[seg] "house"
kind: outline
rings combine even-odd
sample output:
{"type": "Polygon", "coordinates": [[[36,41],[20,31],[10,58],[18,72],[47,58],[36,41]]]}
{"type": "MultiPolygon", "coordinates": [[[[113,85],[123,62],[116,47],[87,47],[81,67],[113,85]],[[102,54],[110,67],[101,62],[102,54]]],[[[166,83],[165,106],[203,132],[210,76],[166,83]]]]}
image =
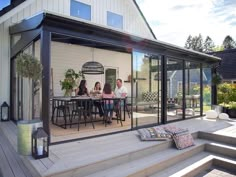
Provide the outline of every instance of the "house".
{"type": "Polygon", "coordinates": [[[227,50],[221,51],[210,53],[213,55],[221,58],[222,60],[217,70],[222,76],[223,77],[223,81],[236,84],[236,73],[235,69],[236,63],[236,49],[229,49],[227,50]]]}
{"type": "MultiPolygon", "coordinates": [[[[21,1],[17,0],[0,12],[0,41],[1,81],[0,92],[0,103],[7,101],[11,106],[11,119],[16,121],[24,118],[24,98],[28,91],[25,86],[26,81],[18,77],[15,71],[15,57],[22,52],[30,53],[40,59],[43,66],[43,77],[40,92],[34,95],[34,116],[42,119],[45,131],[50,134],[51,114],[51,108],[50,99],[53,91],[53,96],[63,96],[60,84],[60,80],[64,79],[64,73],[67,69],[72,68],[77,71],[81,69],[82,65],[88,61],[96,61],[102,63],[105,69],[105,75],[86,75],[89,90],[97,80],[104,83],[112,79],[113,84],[117,78],[122,78],[128,90],[128,97],[132,99],[129,104],[131,115],[126,130],[131,130],[141,127],[167,123],[173,121],[182,120],[188,117],[203,116],[203,87],[210,86],[210,82],[204,82],[203,70],[209,70],[220,62],[220,58],[201,53],[156,40],[155,36],[140,10],[135,0],[122,1],[118,0],[56,0],[52,1],[38,0],[31,0],[21,1]],[[168,85],[168,76],[170,72],[179,72],[178,100],[173,102],[175,94],[166,94],[172,89],[176,89],[177,85],[168,85]],[[194,85],[198,85],[199,98],[197,103],[193,95],[188,96],[194,85]],[[168,104],[172,104],[171,109],[168,109],[168,104]],[[193,79],[195,84],[190,84],[193,79]],[[167,102],[172,99],[172,103],[167,102]],[[128,79],[131,74],[131,80],[128,79]]],[[[64,116],[65,128],[67,118],[64,116]]]]}

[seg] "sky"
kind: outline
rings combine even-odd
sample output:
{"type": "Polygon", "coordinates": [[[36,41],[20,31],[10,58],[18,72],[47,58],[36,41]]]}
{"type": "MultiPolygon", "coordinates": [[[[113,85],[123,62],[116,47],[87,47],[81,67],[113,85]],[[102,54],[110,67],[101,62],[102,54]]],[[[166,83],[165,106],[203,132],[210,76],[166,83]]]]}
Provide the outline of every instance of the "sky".
{"type": "Polygon", "coordinates": [[[145,17],[152,29],[158,40],[166,42],[177,45],[183,47],[189,35],[196,36],[201,33],[204,39],[208,36],[210,36],[215,44],[216,45],[221,45],[226,35],[231,35],[236,42],[236,0],[136,0],[143,13],[145,17]]]}
{"type": "Polygon", "coordinates": [[[4,8],[6,6],[10,4],[10,0],[0,0],[0,10],[4,8]]]}

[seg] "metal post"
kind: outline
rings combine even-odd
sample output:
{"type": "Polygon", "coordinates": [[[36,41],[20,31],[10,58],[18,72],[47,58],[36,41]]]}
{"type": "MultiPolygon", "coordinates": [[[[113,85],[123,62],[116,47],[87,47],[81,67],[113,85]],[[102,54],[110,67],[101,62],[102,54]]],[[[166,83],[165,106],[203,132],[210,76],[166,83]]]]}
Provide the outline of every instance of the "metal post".
{"type": "Polygon", "coordinates": [[[44,129],[47,134],[50,135],[49,121],[50,119],[50,106],[50,77],[51,59],[51,49],[50,51],[51,43],[51,34],[50,32],[43,29],[42,29],[41,33],[40,48],[40,56],[41,62],[43,66],[43,70],[42,74],[43,76],[42,83],[41,106],[42,104],[41,115],[44,129]]]}
{"type": "Polygon", "coordinates": [[[161,69],[162,67],[161,78],[162,82],[161,83],[162,91],[161,100],[162,98],[161,103],[161,113],[162,111],[161,115],[162,115],[161,121],[164,125],[167,121],[167,63],[166,56],[162,55],[161,58],[161,62],[162,66],[161,69]]]}

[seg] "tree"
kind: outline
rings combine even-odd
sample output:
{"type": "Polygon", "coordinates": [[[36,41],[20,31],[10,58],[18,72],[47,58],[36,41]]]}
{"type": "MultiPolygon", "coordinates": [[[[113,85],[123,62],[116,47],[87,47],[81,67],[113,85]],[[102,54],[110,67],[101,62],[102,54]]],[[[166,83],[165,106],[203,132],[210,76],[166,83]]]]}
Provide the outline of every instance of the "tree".
{"type": "Polygon", "coordinates": [[[204,42],[203,48],[203,52],[206,53],[213,52],[213,51],[215,47],[213,40],[208,36],[207,36],[204,42]]]}
{"type": "Polygon", "coordinates": [[[236,44],[232,37],[229,35],[227,35],[224,40],[223,42],[224,50],[236,48],[236,44]]]}
{"type": "Polygon", "coordinates": [[[191,49],[192,47],[192,37],[193,36],[189,35],[186,42],[184,47],[188,49],[191,49]]]}
{"type": "Polygon", "coordinates": [[[197,36],[192,37],[190,34],[185,44],[185,48],[190,49],[201,52],[203,51],[203,42],[202,35],[200,34],[197,36]]]}

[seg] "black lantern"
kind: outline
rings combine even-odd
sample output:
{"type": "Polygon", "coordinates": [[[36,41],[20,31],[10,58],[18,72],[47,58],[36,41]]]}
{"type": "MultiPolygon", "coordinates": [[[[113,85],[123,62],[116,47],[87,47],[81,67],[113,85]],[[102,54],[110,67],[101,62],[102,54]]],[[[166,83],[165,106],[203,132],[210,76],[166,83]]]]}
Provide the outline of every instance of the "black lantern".
{"type": "Polygon", "coordinates": [[[10,113],[9,105],[5,102],[1,105],[1,121],[9,121],[10,113]]]}
{"type": "Polygon", "coordinates": [[[38,128],[32,135],[32,155],[35,159],[39,159],[43,158],[48,157],[49,153],[49,137],[42,127],[38,128]]]}

